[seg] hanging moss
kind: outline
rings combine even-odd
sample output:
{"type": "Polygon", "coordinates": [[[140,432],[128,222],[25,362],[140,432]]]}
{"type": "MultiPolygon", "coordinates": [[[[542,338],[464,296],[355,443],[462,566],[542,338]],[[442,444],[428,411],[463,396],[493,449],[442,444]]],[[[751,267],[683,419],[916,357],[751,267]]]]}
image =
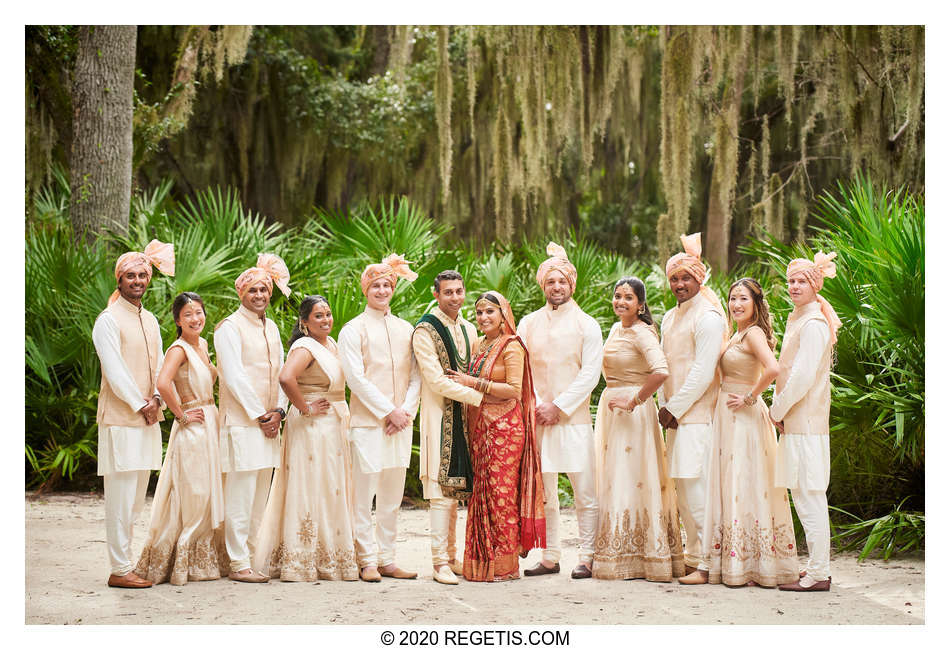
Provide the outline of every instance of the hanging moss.
{"type": "Polygon", "coordinates": [[[440,173],[442,181],[442,199],[444,203],[449,197],[451,177],[453,145],[451,127],[452,99],[453,91],[448,49],[449,29],[446,25],[438,28],[438,67],[435,86],[435,109],[440,149],[440,173]]]}

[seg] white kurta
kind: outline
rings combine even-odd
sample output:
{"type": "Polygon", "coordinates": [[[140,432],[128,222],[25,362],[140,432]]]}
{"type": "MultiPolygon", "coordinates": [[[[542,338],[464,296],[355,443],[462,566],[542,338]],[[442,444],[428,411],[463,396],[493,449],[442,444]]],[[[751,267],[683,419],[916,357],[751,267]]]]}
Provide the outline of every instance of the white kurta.
{"type": "MultiPolygon", "coordinates": [[[[350,427],[349,438],[359,462],[361,471],[366,474],[379,472],[389,468],[408,468],[410,460],[412,437],[411,421],[415,416],[419,403],[420,378],[415,359],[411,358],[409,383],[405,398],[399,406],[410,414],[410,425],[394,435],[386,436],[382,419],[398,407],[366,377],[359,333],[347,324],[340,331],[338,343],[340,358],[347,384],[351,390],[380,422],[378,427],[350,427]]],[[[397,318],[387,311],[386,318],[397,318]]],[[[411,350],[407,349],[403,353],[411,355],[411,350]]]]}
{"type": "MultiPolygon", "coordinates": [[[[162,441],[159,423],[146,426],[143,419],[143,425],[139,427],[100,425],[99,432],[97,475],[129,471],[160,469],[162,461],[162,441]]],[[[102,374],[115,394],[135,411],[144,407],[153,396],[143,396],[121,355],[119,328],[110,312],[104,311],[97,319],[92,330],[92,338],[101,366],[102,374]]],[[[156,382],[165,356],[158,350],[159,363],[155,371],[156,382]]]]}
{"type": "MultiPolygon", "coordinates": [[[[776,461],[776,486],[826,491],[830,476],[830,452],[829,435],[809,435],[787,429],[779,439],[779,452],[776,461]]],[[[822,356],[830,336],[829,328],[823,321],[813,320],[802,326],[799,349],[794,359],[788,380],[783,390],[775,395],[770,413],[775,421],[781,422],[792,407],[803,398],[816,380],[822,356]]]]}
{"type": "MultiPolygon", "coordinates": [[[[577,424],[559,424],[547,426],[536,425],[536,434],[540,447],[541,469],[543,473],[569,473],[593,471],[594,465],[593,432],[592,423],[577,424]]],[[[580,340],[563,341],[563,345],[581,347],[581,367],[575,378],[566,389],[553,399],[553,404],[569,417],[579,408],[588,404],[589,396],[599,381],[603,356],[603,340],[600,328],[595,319],[582,312],[580,320],[582,335],[580,340]]],[[[528,315],[519,322],[518,331],[532,355],[545,354],[555,359],[560,353],[558,349],[542,350],[531,350],[531,344],[525,338],[526,326],[530,319],[546,316],[552,319],[560,318],[559,310],[553,310],[547,305],[541,309],[528,315]]],[[[544,400],[535,392],[539,403],[544,400]]],[[[574,315],[565,313],[565,317],[574,315]]]]}
{"type": "MultiPolygon", "coordinates": [[[[714,312],[708,311],[698,318],[694,334],[695,358],[683,384],[674,396],[666,396],[662,385],[658,393],[660,406],[665,407],[675,417],[680,418],[706,392],[714,378],[725,332],[723,319],[714,312]]],[[[673,446],[670,452],[670,475],[675,478],[694,478],[701,475],[704,464],[707,460],[711,434],[711,423],[679,424],[673,436],[673,446]]]]}
{"type": "MultiPolygon", "coordinates": [[[[276,467],[280,461],[279,437],[267,438],[258,426],[222,426],[222,472],[250,471],[276,467]]],[[[214,343],[218,362],[219,380],[227,386],[250,418],[257,419],[268,411],[253,389],[242,361],[242,347],[240,333],[234,324],[226,320],[214,331],[214,343]]],[[[282,389],[278,388],[278,407],[287,409],[288,400],[282,389]]],[[[283,361],[283,352],[281,348],[281,361],[283,361]]]]}
{"type": "MultiPolygon", "coordinates": [[[[438,482],[441,442],[443,410],[447,399],[475,406],[481,403],[482,393],[453,381],[447,376],[437,353],[435,344],[427,331],[417,331],[412,336],[413,353],[421,378],[420,431],[420,465],[419,474],[423,489],[423,498],[428,499],[442,498],[442,491],[438,482]]],[[[452,337],[459,354],[466,357],[476,339],[474,327],[460,317],[453,321],[437,306],[432,312],[446,328],[452,337]],[[469,345],[467,349],[461,327],[467,327],[469,338],[469,345]]]]}

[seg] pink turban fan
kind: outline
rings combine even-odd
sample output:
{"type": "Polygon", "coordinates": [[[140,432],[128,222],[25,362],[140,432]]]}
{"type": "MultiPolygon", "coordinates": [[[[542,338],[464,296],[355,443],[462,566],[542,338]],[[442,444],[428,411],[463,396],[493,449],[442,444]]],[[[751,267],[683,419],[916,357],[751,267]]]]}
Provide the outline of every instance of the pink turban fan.
{"type": "Polygon", "coordinates": [[[827,320],[830,328],[832,344],[836,343],[838,330],[842,324],[835,311],[828,301],[817,293],[822,289],[824,278],[836,278],[836,265],[832,260],[838,255],[834,252],[827,254],[818,251],[813,262],[803,258],[797,258],[790,261],[787,267],[786,277],[790,278],[797,274],[802,274],[816,293],[816,297],[820,305],[823,314],[827,320]]]}
{"type": "Polygon", "coordinates": [[[360,281],[362,291],[365,295],[372,284],[377,279],[385,277],[390,279],[391,285],[395,288],[397,280],[400,276],[411,282],[415,280],[419,275],[410,269],[407,262],[402,255],[391,254],[380,263],[368,265],[361,274],[360,281]]]}
{"type": "MultiPolygon", "coordinates": [[[[174,248],[172,244],[152,239],[142,252],[129,251],[123,254],[117,260],[114,273],[117,280],[131,269],[144,265],[150,281],[152,275],[152,265],[156,266],[164,275],[175,276],[175,263],[174,248]]],[[[110,297],[108,301],[110,305],[118,299],[119,293],[117,288],[110,297]]]]}
{"type": "Polygon", "coordinates": [[[702,247],[701,238],[701,233],[694,233],[690,235],[681,235],[680,239],[685,251],[671,256],[667,262],[665,271],[668,278],[679,271],[686,271],[701,285],[700,292],[706,299],[714,305],[725,318],[725,313],[717,296],[705,283],[710,271],[701,260],[702,247]]]}
{"type": "Polygon", "coordinates": [[[288,297],[291,292],[289,286],[289,271],[283,260],[278,255],[263,253],[259,253],[256,266],[246,270],[235,280],[235,288],[241,300],[249,288],[259,282],[264,282],[271,292],[275,283],[284,295],[288,297]]]}
{"type": "Polygon", "coordinates": [[[536,276],[536,280],[543,289],[546,278],[551,271],[559,271],[565,276],[569,283],[572,291],[574,291],[578,274],[576,268],[568,259],[565,249],[559,245],[553,242],[549,242],[546,248],[546,252],[550,257],[539,266],[536,276]]]}

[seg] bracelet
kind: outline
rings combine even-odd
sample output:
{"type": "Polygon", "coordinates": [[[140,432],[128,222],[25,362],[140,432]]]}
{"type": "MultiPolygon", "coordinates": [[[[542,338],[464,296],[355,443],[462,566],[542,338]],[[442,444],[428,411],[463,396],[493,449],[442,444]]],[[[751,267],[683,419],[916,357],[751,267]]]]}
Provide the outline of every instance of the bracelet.
{"type": "Polygon", "coordinates": [[[492,383],[490,380],[486,380],[485,394],[490,395],[491,393],[492,383]]]}
{"type": "Polygon", "coordinates": [[[634,407],[644,404],[644,400],[640,400],[639,393],[636,393],[633,400],[634,407]]]}
{"type": "Polygon", "coordinates": [[[751,391],[744,396],[743,401],[747,406],[751,406],[755,404],[757,398],[753,394],[751,391]]]}
{"type": "Polygon", "coordinates": [[[178,423],[179,421],[179,424],[184,425],[188,422],[186,413],[184,414],[180,417],[176,415],[175,418],[178,423]]]}
{"type": "Polygon", "coordinates": [[[312,403],[308,403],[307,405],[306,414],[307,416],[311,416],[312,414],[312,403]]]}

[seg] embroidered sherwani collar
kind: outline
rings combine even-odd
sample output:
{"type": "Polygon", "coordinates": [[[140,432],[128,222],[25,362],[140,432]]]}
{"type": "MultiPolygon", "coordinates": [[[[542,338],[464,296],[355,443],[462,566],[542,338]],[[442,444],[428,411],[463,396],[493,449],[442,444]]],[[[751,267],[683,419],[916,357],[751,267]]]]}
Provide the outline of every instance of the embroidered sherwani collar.
{"type": "Polygon", "coordinates": [[[237,312],[259,327],[263,328],[266,321],[266,315],[258,315],[254,312],[241,304],[238,309],[237,312]]]}
{"type": "Polygon", "coordinates": [[[442,322],[446,325],[451,327],[454,326],[461,326],[461,315],[460,311],[455,320],[452,320],[440,307],[436,306],[432,313],[442,322]]]}
{"type": "Polygon", "coordinates": [[[121,308],[135,315],[139,315],[143,309],[142,305],[137,306],[133,304],[124,298],[120,294],[116,300],[116,304],[121,308]]]}
{"type": "Polygon", "coordinates": [[[694,296],[682,302],[677,304],[675,308],[676,312],[681,314],[686,312],[696,305],[699,301],[703,299],[698,291],[694,296]]]}

